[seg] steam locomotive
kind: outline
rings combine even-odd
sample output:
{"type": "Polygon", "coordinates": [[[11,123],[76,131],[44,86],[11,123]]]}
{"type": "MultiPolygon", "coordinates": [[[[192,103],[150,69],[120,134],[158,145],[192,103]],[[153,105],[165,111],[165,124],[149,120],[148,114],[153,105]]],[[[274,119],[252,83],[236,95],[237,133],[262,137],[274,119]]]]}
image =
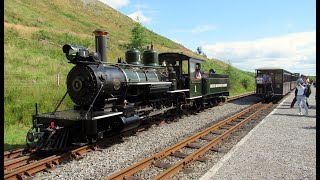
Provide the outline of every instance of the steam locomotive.
{"type": "Polygon", "coordinates": [[[94,30],[96,52],[89,52],[87,47],[65,44],[62,49],[69,62],[75,65],[70,71],[66,79],[67,91],[53,112],[39,114],[36,105],[36,113],[33,117],[33,125],[27,134],[26,139],[28,145],[35,144],[35,150],[45,151],[62,150],[72,146],[82,145],[94,142],[102,138],[106,134],[123,132],[140,126],[147,122],[157,120],[172,115],[179,115],[191,109],[201,110],[202,108],[216,104],[224,100],[225,96],[229,96],[229,75],[217,74],[212,70],[207,73],[196,74],[201,68],[202,60],[179,53],[159,53],[152,48],[143,52],[142,63],[140,59],[141,53],[136,49],[130,49],[125,54],[125,62],[118,58],[118,63],[107,63],[107,49],[106,38],[107,32],[100,30],[94,30]],[[68,94],[74,103],[74,109],[57,111],[59,106],[68,94]]]}

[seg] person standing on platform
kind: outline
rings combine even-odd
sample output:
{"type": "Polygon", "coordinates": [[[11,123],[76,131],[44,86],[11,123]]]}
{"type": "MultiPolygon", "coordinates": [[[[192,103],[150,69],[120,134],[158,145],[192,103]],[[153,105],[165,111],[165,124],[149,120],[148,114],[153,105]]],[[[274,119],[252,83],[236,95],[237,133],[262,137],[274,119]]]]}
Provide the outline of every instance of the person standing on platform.
{"type": "MultiPolygon", "coordinates": [[[[298,86],[300,83],[305,83],[307,78],[306,79],[306,75],[301,74],[299,79],[296,81],[297,83],[298,86]]],[[[292,109],[297,100],[297,87],[295,90],[295,96],[291,103],[290,109],[291,107],[292,109]]],[[[309,106],[308,102],[306,102],[307,106],[309,106]]]]}
{"type": "Polygon", "coordinates": [[[306,99],[306,103],[309,109],[308,99],[311,93],[311,85],[309,79],[310,78],[306,78],[305,84],[306,90],[305,91],[306,99]]]}
{"type": "Polygon", "coordinates": [[[305,93],[306,87],[303,86],[303,83],[299,83],[297,86],[297,101],[299,112],[299,113],[297,114],[302,115],[301,108],[301,102],[304,107],[305,111],[305,114],[307,117],[308,113],[308,106],[306,104],[306,98],[305,93]]]}
{"type": "Polygon", "coordinates": [[[263,77],[263,82],[265,89],[265,91],[268,95],[269,96],[274,93],[272,86],[272,79],[269,72],[265,72],[267,73],[263,74],[262,79],[263,77]]]}

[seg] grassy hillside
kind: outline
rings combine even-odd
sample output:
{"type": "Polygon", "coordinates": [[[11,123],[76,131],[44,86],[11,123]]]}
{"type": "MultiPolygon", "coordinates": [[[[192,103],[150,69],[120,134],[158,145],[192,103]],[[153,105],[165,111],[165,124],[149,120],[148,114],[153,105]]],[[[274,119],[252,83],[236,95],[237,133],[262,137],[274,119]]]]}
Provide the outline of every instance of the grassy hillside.
{"type": "MultiPolygon", "coordinates": [[[[108,31],[108,52],[107,57],[109,62],[115,62],[118,57],[124,57],[124,52],[127,50],[122,48],[121,44],[128,43],[130,36],[130,32],[134,25],[134,21],[128,17],[107,6],[96,0],[5,0],[4,5],[4,91],[5,118],[4,120],[5,130],[5,149],[12,148],[16,145],[24,144],[24,137],[28,129],[31,125],[31,117],[35,112],[35,103],[39,103],[39,109],[40,113],[49,112],[54,110],[55,106],[66,91],[65,79],[67,74],[73,65],[68,63],[60,47],[66,43],[85,46],[89,47],[91,51],[95,50],[94,43],[94,37],[92,32],[96,29],[102,29],[108,31]]],[[[218,60],[211,60],[207,59],[204,65],[204,70],[214,69],[219,73],[226,73],[230,74],[232,87],[231,88],[231,94],[238,94],[244,92],[253,90],[253,74],[242,71],[235,68],[218,60]],[[248,82],[248,87],[242,86],[248,82]]],[[[181,45],[174,42],[151,31],[146,29],[146,36],[149,42],[153,42],[156,49],[161,52],[182,52],[191,56],[202,57],[187,49],[181,45]]],[[[72,101],[67,97],[60,109],[72,108],[72,101]]]]}

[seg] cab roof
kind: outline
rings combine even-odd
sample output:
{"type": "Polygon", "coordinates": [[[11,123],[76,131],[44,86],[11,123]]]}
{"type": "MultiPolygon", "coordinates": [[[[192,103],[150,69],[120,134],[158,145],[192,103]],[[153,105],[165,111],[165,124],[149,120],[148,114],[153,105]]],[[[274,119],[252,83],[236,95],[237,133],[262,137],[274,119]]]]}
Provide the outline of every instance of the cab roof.
{"type": "Polygon", "coordinates": [[[284,70],[284,69],[277,67],[262,67],[260,68],[255,69],[257,70],[284,70]]]}
{"type": "Polygon", "coordinates": [[[159,63],[161,63],[164,61],[162,60],[171,61],[179,61],[190,60],[199,61],[201,63],[205,61],[201,59],[200,59],[180,53],[169,52],[167,53],[160,53],[159,56],[159,63]]]}

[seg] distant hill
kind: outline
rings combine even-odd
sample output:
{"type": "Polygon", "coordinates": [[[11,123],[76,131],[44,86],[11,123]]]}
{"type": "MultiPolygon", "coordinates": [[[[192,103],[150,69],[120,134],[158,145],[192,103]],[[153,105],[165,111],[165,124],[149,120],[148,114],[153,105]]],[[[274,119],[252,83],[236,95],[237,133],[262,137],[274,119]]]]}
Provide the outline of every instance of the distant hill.
{"type": "MultiPolygon", "coordinates": [[[[73,65],[68,63],[61,49],[65,43],[89,47],[91,51],[95,51],[94,37],[92,32],[96,29],[102,29],[108,32],[107,38],[108,50],[107,57],[109,62],[116,62],[117,58],[124,57],[125,50],[121,45],[129,42],[131,29],[134,27],[134,21],[127,16],[122,14],[97,0],[4,0],[4,69],[5,129],[5,133],[11,133],[10,127],[13,125],[22,124],[28,125],[23,128],[31,126],[31,115],[35,113],[35,103],[39,103],[39,108],[40,112],[44,112],[53,111],[55,106],[66,91],[65,79],[67,74],[73,65]]],[[[206,60],[204,67],[205,72],[213,67],[218,73],[229,73],[231,78],[231,94],[235,94],[253,90],[253,73],[242,71],[220,61],[207,59],[186,48],[182,45],[146,29],[146,36],[149,42],[153,42],[155,49],[161,52],[180,52],[206,60]]],[[[72,104],[71,99],[67,98],[60,109],[72,108],[72,104]]],[[[5,138],[5,142],[11,144],[13,140],[5,138]]],[[[22,130],[20,133],[27,133],[22,130]]]]}
{"type": "MultiPolygon", "coordinates": [[[[124,53],[119,46],[119,44],[127,43],[130,37],[130,32],[134,25],[134,21],[130,18],[122,14],[97,0],[66,0],[26,0],[12,1],[6,0],[4,10],[5,10],[4,15],[5,27],[16,27],[13,25],[19,25],[20,30],[30,36],[35,33],[41,31],[50,34],[53,36],[69,33],[78,38],[81,38],[89,40],[93,39],[92,31],[96,29],[102,29],[108,31],[108,45],[109,51],[108,56],[113,62],[116,58],[124,55],[124,53]]],[[[146,30],[146,35],[148,40],[154,42],[156,50],[166,52],[183,52],[189,55],[200,57],[195,53],[186,48],[181,45],[174,42],[147,29],[146,30]]],[[[42,36],[38,38],[42,38],[49,41],[62,44],[67,42],[61,42],[56,39],[42,36]]],[[[94,43],[89,43],[90,47],[94,49],[94,43]]],[[[36,40],[38,37],[30,37],[36,40]]]]}

